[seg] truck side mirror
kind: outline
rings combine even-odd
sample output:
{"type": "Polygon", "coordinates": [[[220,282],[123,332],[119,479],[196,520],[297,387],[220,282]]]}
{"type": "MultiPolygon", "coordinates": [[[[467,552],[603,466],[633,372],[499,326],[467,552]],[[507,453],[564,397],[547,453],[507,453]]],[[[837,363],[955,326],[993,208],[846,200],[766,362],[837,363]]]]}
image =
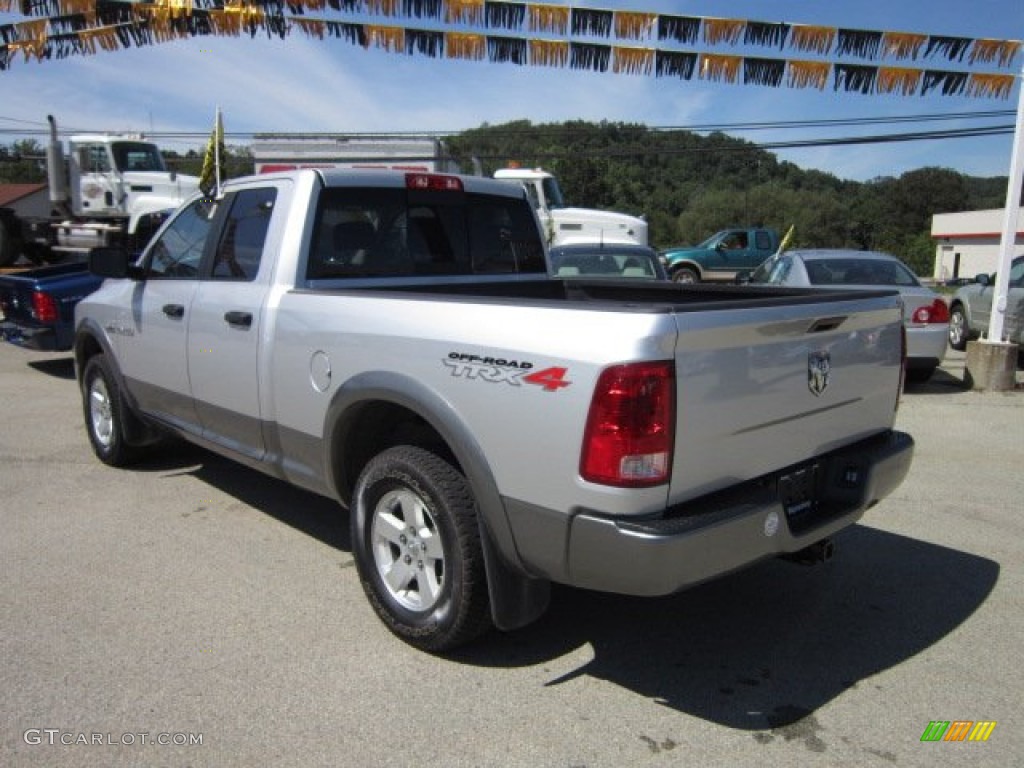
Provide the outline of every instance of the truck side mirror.
{"type": "Polygon", "coordinates": [[[986,287],[992,283],[994,283],[994,279],[993,279],[987,274],[982,273],[977,275],[975,279],[975,282],[984,287],[986,287]]]}
{"type": "Polygon", "coordinates": [[[97,247],[90,250],[88,258],[89,271],[99,277],[123,279],[128,277],[139,278],[139,272],[132,267],[130,254],[122,248],[110,247],[97,247]]]}

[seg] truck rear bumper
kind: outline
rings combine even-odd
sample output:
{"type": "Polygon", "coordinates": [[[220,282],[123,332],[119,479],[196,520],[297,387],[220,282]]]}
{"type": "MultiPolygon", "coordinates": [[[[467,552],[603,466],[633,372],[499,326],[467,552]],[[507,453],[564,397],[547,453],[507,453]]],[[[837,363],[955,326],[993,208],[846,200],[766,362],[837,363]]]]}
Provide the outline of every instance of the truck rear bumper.
{"type": "MultiPolygon", "coordinates": [[[[557,567],[550,559],[539,568],[550,578],[584,588],[640,596],[666,595],[770,557],[801,550],[856,522],[868,508],[897,488],[910,469],[914,443],[906,433],[890,432],[827,455],[816,460],[667,510],[657,519],[634,520],[614,519],[583,511],[572,517],[564,539],[564,562],[557,567]]],[[[538,537],[515,536],[526,563],[535,562],[523,544],[538,537]]]]}
{"type": "Polygon", "coordinates": [[[1,321],[0,326],[0,338],[18,346],[39,351],[57,351],[70,348],[68,346],[60,346],[55,329],[48,327],[34,327],[21,325],[8,321],[1,321]]]}

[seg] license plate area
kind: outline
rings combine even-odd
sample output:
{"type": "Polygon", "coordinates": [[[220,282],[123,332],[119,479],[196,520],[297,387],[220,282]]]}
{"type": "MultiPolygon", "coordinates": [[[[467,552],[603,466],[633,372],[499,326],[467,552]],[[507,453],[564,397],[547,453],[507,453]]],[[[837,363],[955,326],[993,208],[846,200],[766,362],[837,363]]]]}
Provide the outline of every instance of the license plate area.
{"type": "Polygon", "coordinates": [[[796,532],[811,525],[816,517],[822,502],[824,472],[822,467],[818,462],[802,467],[780,477],[777,486],[779,500],[784,510],[791,529],[796,532]]]}

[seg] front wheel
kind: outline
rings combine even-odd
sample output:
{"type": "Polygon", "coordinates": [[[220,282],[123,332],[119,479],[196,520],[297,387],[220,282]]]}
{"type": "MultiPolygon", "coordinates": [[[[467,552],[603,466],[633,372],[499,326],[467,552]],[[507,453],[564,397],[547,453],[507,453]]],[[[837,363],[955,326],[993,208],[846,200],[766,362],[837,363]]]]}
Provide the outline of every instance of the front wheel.
{"type": "Polygon", "coordinates": [[[116,380],[104,355],[99,354],[90,358],[84,369],[82,380],[83,405],[86,429],[93,451],[102,462],[111,466],[124,466],[136,458],[136,450],[126,442],[123,405],[116,380]]]}
{"type": "Polygon", "coordinates": [[[948,335],[950,347],[955,350],[962,351],[966,349],[969,333],[966,315],[962,305],[956,304],[951,308],[948,335]]]}
{"type": "Polygon", "coordinates": [[[364,591],[378,616],[395,635],[420,649],[436,652],[448,651],[477,637],[490,626],[489,602],[475,503],[466,480],[449,462],[426,450],[410,446],[397,446],[384,451],[367,463],[356,484],[351,521],[353,553],[364,591]]]}
{"type": "Polygon", "coordinates": [[[694,284],[699,282],[699,276],[692,268],[686,267],[680,267],[672,273],[672,278],[674,282],[685,284],[694,284]]]}

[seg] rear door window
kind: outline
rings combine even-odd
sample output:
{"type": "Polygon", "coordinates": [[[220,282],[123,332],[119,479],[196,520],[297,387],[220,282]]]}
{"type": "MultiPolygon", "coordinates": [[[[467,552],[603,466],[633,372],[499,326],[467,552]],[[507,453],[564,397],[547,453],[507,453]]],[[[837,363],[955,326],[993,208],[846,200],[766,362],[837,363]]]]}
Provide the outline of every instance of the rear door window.
{"type": "Polygon", "coordinates": [[[277,190],[273,187],[242,190],[235,195],[213,260],[212,276],[215,279],[254,280],[258,273],[277,190]]]}

